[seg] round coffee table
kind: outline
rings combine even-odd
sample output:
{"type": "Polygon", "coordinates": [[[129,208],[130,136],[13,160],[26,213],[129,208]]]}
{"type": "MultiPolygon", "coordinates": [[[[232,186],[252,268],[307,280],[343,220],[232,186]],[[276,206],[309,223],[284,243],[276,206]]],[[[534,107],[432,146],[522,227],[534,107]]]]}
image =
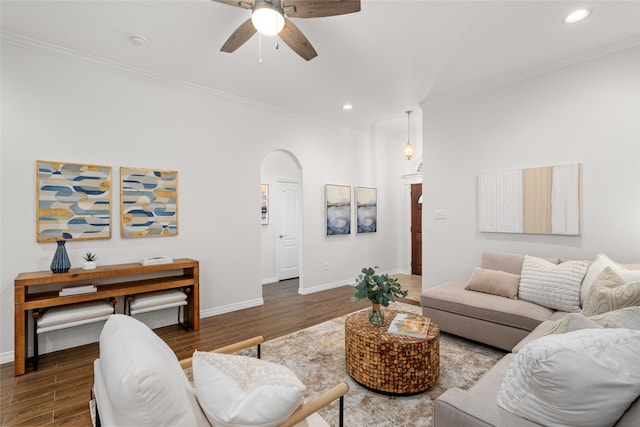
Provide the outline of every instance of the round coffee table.
{"type": "Polygon", "coordinates": [[[431,321],[426,339],[387,333],[389,325],[399,311],[388,309],[384,309],[384,323],[378,326],[370,324],[367,310],[360,311],[348,316],[345,322],[345,359],[347,372],[357,383],[373,391],[393,395],[408,395],[421,393],[434,385],[439,377],[439,326],[431,321]]]}

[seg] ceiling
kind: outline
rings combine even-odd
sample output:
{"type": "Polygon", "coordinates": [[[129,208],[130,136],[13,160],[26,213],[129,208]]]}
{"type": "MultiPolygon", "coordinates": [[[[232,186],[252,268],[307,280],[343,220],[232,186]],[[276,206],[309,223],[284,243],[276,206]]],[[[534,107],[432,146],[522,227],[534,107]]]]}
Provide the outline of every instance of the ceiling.
{"type": "Polygon", "coordinates": [[[421,101],[442,99],[473,89],[597,53],[605,53],[618,47],[640,44],[640,1],[528,1],[520,0],[500,1],[362,0],[362,12],[342,16],[293,20],[317,50],[319,56],[307,63],[282,43],[275,49],[276,38],[262,36],[262,51],[260,55],[260,37],[256,35],[231,55],[218,51],[228,36],[251,15],[249,11],[207,0],[155,0],[11,1],[1,0],[2,31],[44,42],[208,89],[212,91],[266,105],[345,128],[358,128],[387,123],[403,128],[406,124],[405,110],[416,109],[421,101]],[[585,21],[572,25],[562,23],[563,17],[572,10],[586,6],[594,11],[585,21]],[[136,46],[129,41],[132,34],[141,34],[148,40],[145,46],[136,46]],[[354,104],[353,110],[345,111],[340,107],[345,103],[354,104]]]}

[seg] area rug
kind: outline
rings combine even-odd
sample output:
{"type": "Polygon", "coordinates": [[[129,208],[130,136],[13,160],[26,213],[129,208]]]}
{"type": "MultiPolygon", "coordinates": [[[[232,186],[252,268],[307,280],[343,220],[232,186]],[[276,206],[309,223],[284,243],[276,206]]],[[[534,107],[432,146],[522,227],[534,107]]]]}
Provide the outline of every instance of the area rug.
{"type": "MultiPolygon", "coordinates": [[[[488,370],[503,357],[505,353],[496,349],[484,346],[444,333],[440,334],[440,378],[434,386],[422,394],[404,397],[392,397],[372,392],[354,382],[346,372],[344,356],[344,324],[347,316],[343,316],[267,342],[262,345],[262,358],[289,367],[307,387],[307,397],[314,397],[342,381],[348,383],[349,389],[344,401],[344,425],[349,427],[362,426],[433,426],[434,399],[451,387],[467,389],[472,385],[488,370]]],[[[332,426],[336,426],[338,422],[337,402],[319,412],[332,426]]],[[[393,303],[389,308],[406,312],[421,313],[420,307],[401,303],[393,303]]]]}

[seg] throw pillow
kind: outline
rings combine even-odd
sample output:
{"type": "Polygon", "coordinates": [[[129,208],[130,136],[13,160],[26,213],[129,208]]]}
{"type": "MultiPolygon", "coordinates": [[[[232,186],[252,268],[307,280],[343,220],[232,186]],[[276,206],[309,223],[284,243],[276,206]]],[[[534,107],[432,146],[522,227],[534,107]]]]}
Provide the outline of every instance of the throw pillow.
{"type": "Polygon", "coordinates": [[[610,268],[610,267],[606,267],[591,286],[588,293],[581,313],[586,316],[591,316],[622,308],[640,305],[640,282],[628,283],[617,274],[610,268]]]}
{"type": "Polygon", "coordinates": [[[612,260],[604,254],[601,253],[597,255],[596,259],[589,267],[582,284],[580,296],[581,307],[585,303],[587,294],[590,288],[599,275],[606,267],[610,267],[613,271],[624,279],[627,283],[640,281],[640,270],[628,270],[612,260]]]}
{"type": "Polygon", "coordinates": [[[497,404],[509,412],[543,425],[564,425],[601,427],[614,425],[640,393],[640,369],[636,369],[640,351],[640,331],[624,329],[586,329],[559,335],[550,335],[542,337],[527,344],[516,356],[508,369],[497,397],[497,404]]]}
{"type": "Polygon", "coordinates": [[[518,292],[518,288],[520,281],[520,275],[508,273],[502,271],[492,270],[476,267],[468,281],[465,289],[501,296],[513,299],[517,299],[518,292]]]}
{"type": "Polygon", "coordinates": [[[518,295],[519,299],[535,303],[552,309],[570,312],[580,312],[580,305],[579,296],[581,283],[586,271],[587,261],[569,261],[557,265],[542,259],[525,255],[522,269],[518,295]]]}
{"type": "Polygon", "coordinates": [[[640,306],[633,306],[620,309],[589,317],[593,321],[606,328],[617,328],[640,329],[640,306]]]}
{"type": "Polygon", "coordinates": [[[211,424],[217,426],[254,426],[269,427],[279,425],[291,415],[301,403],[306,388],[291,370],[281,365],[259,359],[243,356],[201,352],[196,351],[193,356],[193,376],[198,400],[211,424]]]}
{"type": "Polygon", "coordinates": [[[583,329],[600,329],[604,327],[593,320],[578,313],[569,313],[561,319],[555,322],[547,334],[561,334],[583,329]]]}
{"type": "Polygon", "coordinates": [[[113,425],[125,426],[132,425],[147,427],[154,427],[162,425],[181,426],[203,426],[210,425],[199,407],[195,394],[176,356],[167,344],[143,323],[131,317],[118,314],[110,317],[104,326],[100,336],[100,355],[99,362],[104,382],[109,392],[109,400],[113,425]]]}

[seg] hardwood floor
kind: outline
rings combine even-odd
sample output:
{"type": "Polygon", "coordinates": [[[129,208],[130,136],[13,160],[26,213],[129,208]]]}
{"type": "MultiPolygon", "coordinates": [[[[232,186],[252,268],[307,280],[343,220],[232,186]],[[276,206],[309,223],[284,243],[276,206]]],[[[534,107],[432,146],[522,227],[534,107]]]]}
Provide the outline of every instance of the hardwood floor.
{"type": "MultiPolygon", "coordinates": [[[[267,341],[368,306],[367,300],[357,303],[350,301],[354,287],[347,286],[308,295],[299,295],[297,278],[269,285],[263,287],[264,305],[221,315],[201,319],[201,330],[186,332],[173,325],[154,330],[174,351],[179,359],[190,357],[194,349],[209,350],[262,334],[267,341]]],[[[52,353],[41,355],[38,371],[34,372],[31,359],[27,363],[27,373],[16,378],[13,373],[13,362],[0,366],[0,422],[2,426],[44,426],[57,425],[90,426],[91,422],[88,407],[93,380],[93,362],[99,355],[98,343],[94,343],[52,353]]],[[[403,302],[417,304],[415,300],[403,300],[403,302]]]]}

